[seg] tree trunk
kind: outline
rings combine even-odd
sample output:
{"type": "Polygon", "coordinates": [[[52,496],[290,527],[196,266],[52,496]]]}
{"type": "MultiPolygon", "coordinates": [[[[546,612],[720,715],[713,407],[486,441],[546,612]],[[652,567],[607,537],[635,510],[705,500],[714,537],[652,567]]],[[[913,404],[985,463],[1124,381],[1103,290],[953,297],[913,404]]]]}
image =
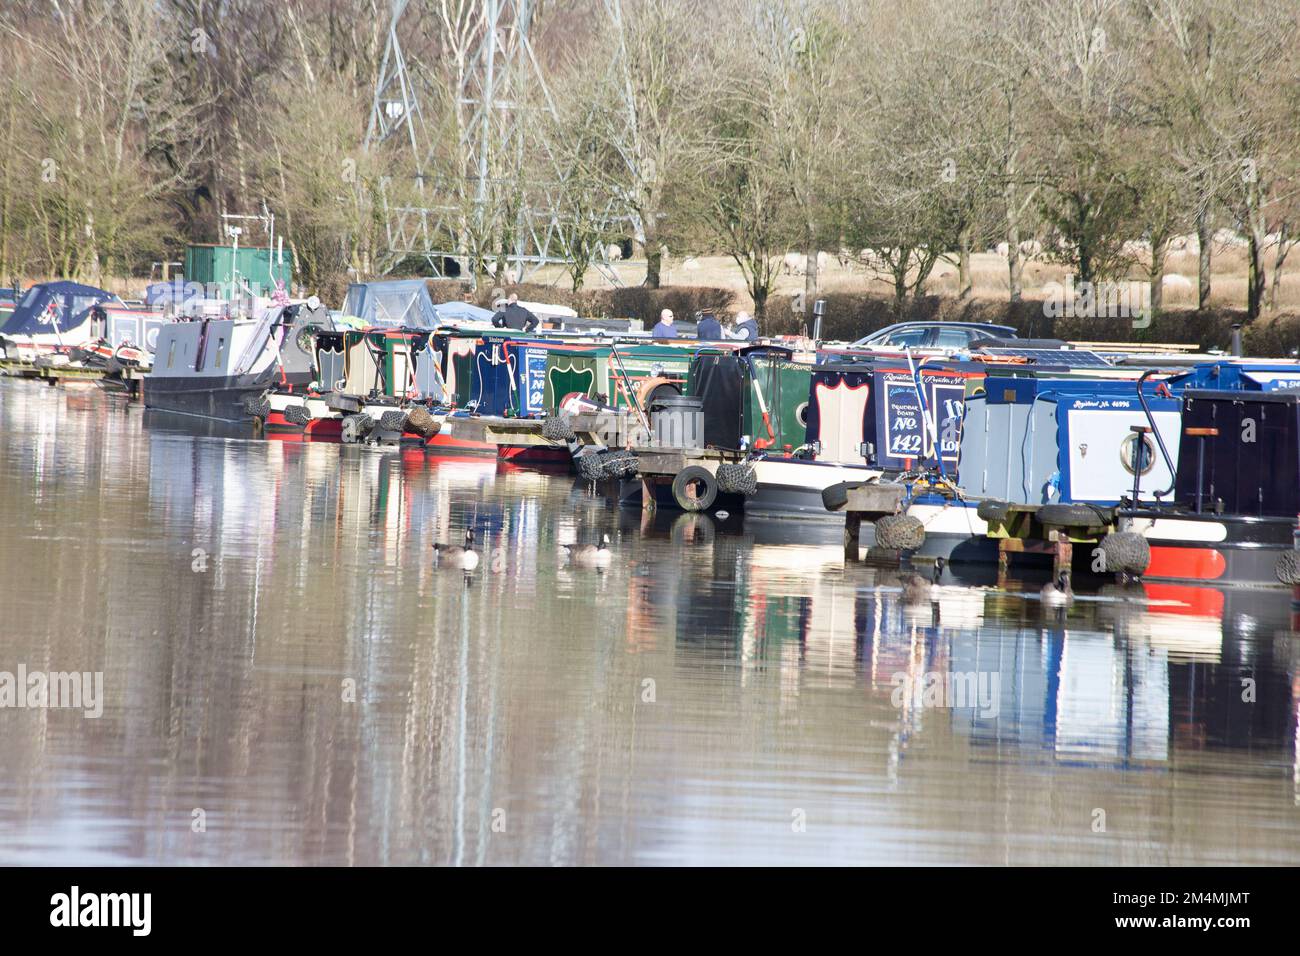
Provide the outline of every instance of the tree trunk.
{"type": "Polygon", "coordinates": [[[770,289],[764,284],[755,279],[750,291],[754,304],[754,317],[761,325],[765,323],[767,305],[770,289]]]}
{"type": "Polygon", "coordinates": [[[651,210],[643,217],[642,228],[642,243],[647,265],[647,270],[644,287],[652,289],[660,289],[663,254],[662,244],[659,240],[655,212],[651,210]]]}
{"type": "Polygon", "coordinates": [[[1212,256],[1211,250],[1212,234],[1212,223],[1208,208],[1203,208],[1197,212],[1196,231],[1198,239],[1198,310],[1208,309],[1211,290],[1211,278],[1212,256]]]}
{"type": "Polygon", "coordinates": [[[805,276],[805,305],[807,315],[812,315],[813,305],[817,298],[819,291],[818,253],[814,235],[814,225],[808,222],[805,226],[805,253],[806,257],[805,276]]]}
{"type": "Polygon", "coordinates": [[[899,258],[893,268],[894,290],[894,309],[898,322],[906,321],[905,311],[907,303],[907,272],[911,257],[911,250],[899,248],[899,258]]]}
{"type": "Polygon", "coordinates": [[[971,271],[972,239],[973,228],[970,222],[965,222],[958,234],[959,245],[958,278],[958,301],[967,299],[971,296],[973,289],[973,283],[971,271]]]}
{"type": "Polygon", "coordinates": [[[660,289],[662,260],[662,248],[658,243],[648,244],[645,247],[647,270],[644,286],[651,289],[660,289]]]}
{"type": "Polygon", "coordinates": [[[1005,168],[1004,198],[1006,209],[1006,237],[1008,245],[1008,262],[1009,302],[1013,304],[1019,303],[1023,296],[1021,281],[1023,267],[1019,255],[1020,232],[1015,179],[1017,168],[1014,149],[1008,153],[1005,168]]]}
{"type": "Polygon", "coordinates": [[[1247,315],[1249,322],[1257,319],[1262,312],[1266,282],[1266,277],[1263,260],[1263,249],[1266,237],[1266,226],[1260,207],[1258,186],[1252,184],[1247,201],[1248,257],[1247,315]]]}
{"type": "Polygon", "coordinates": [[[1149,293],[1151,312],[1153,317],[1159,313],[1162,307],[1163,276],[1168,244],[1167,237],[1152,241],[1151,262],[1149,273],[1149,293]]]}
{"type": "Polygon", "coordinates": [[[1284,263],[1289,251],[1289,224],[1285,221],[1280,224],[1278,241],[1269,294],[1269,311],[1276,311],[1278,307],[1278,299],[1284,263]]]}

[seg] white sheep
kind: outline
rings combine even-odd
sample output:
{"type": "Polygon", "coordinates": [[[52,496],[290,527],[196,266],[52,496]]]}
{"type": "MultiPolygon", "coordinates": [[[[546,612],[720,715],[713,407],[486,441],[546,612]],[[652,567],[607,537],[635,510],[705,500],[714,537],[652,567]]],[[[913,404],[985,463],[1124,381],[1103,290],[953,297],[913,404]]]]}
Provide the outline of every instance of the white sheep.
{"type": "Polygon", "coordinates": [[[614,262],[619,261],[623,258],[622,253],[622,247],[620,244],[612,243],[606,247],[606,256],[609,262],[614,262]]]}

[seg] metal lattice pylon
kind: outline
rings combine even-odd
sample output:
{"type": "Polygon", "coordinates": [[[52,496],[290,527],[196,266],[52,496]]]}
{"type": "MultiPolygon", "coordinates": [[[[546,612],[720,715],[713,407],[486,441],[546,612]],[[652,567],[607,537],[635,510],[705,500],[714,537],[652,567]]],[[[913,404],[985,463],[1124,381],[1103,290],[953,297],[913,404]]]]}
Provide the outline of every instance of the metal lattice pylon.
{"type": "MultiPolygon", "coordinates": [[[[415,164],[413,189],[382,189],[388,251],[385,272],[406,256],[423,256],[437,275],[448,257],[470,264],[476,258],[492,264],[504,259],[513,277],[521,279],[539,265],[571,262],[558,201],[565,177],[553,162],[543,175],[529,176],[525,163],[527,153],[548,157],[546,145],[529,137],[555,110],[530,39],[536,0],[447,0],[443,2],[392,0],[388,33],[367,136],[367,148],[399,140],[415,164]],[[444,55],[437,66],[423,62],[402,44],[419,29],[424,15],[433,20],[444,55]]],[[[602,247],[592,262],[612,276],[602,247]]]]}

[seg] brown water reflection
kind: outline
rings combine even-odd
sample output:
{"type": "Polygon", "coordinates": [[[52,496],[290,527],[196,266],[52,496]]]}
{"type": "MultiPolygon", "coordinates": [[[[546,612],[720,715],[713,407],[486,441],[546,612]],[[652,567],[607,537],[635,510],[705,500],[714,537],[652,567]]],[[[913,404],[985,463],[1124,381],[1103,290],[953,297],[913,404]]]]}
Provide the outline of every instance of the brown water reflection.
{"type": "Polygon", "coordinates": [[[329,445],[250,440],[234,430],[154,417],[102,396],[0,382],[0,602],[6,621],[0,670],[103,670],[107,702],[98,721],[67,710],[0,709],[0,863],[781,863],[1300,863],[1300,776],[1295,755],[1300,672],[1289,597],[1278,593],[1171,593],[1156,607],[1089,599],[1059,617],[1024,597],[949,585],[935,613],[903,603],[892,574],[840,565],[834,527],[667,517],[648,523],[561,478],[484,463],[329,445]],[[952,672],[983,675],[997,697],[946,708],[898,692],[899,677],[952,672]],[[470,581],[430,566],[431,543],[457,541],[466,525],[476,528],[485,563],[470,581]],[[606,573],[565,568],[560,543],[613,538],[614,564],[606,573]],[[207,832],[193,832],[194,810],[203,809],[207,832]]]}

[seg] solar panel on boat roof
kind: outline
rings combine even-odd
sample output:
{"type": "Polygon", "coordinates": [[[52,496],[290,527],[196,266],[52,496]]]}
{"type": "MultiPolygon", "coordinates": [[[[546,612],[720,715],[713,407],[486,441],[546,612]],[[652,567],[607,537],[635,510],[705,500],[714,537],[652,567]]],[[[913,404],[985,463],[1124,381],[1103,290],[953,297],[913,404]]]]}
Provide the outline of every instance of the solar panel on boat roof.
{"type": "Polygon", "coordinates": [[[1107,368],[1114,367],[1106,359],[1093,351],[1077,349],[1043,349],[994,347],[981,350],[989,355],[1001,357],[1017,357],[1024,358],[1038,364],[1062,366],[1073,368],[1107,368]]]}

